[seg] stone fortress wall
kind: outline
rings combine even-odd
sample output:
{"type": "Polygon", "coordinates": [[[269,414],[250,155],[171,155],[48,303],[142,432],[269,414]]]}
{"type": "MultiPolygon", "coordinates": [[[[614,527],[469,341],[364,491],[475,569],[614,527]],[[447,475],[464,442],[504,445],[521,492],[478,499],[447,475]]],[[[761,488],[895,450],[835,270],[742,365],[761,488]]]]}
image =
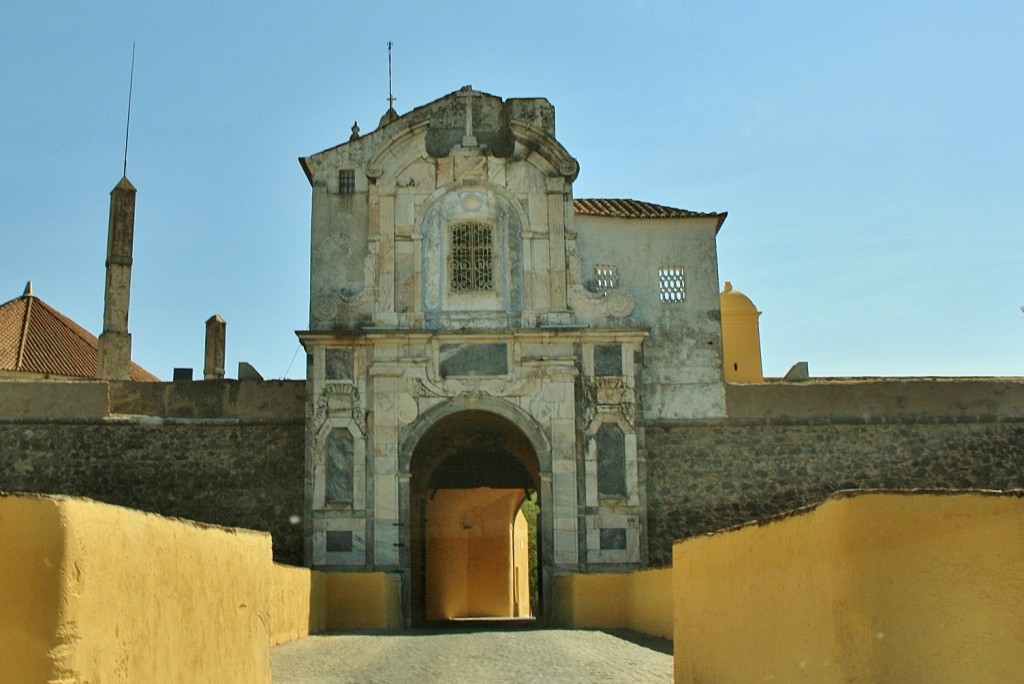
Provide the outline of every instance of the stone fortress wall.
{"type": "MultiPolygon", "coordinates": [[[[645,426],[650,563],[654,568],[671,564],[671,542],[818,502],[837,490],[883,488],[1024,488],[1024,379],[907,379],[815,380],[798,383],[771,382],[759,385],[727,385],[728,419],[649,422],[645,426]]],[[[293,521],[302,512],[305,392],[304,382],[211,381],[190,383],[40,382],[0,383],[0,490],[72,494],[161,514],[272,532],[275,561],[302,564],[302,526],[293,521]]]]}
{"type": "Polygon", "coordinates": [[[301,566],[305,383],[300,381],[220,381],[163,383],[47,382],[0,382],[0,490],[77,495],[140,510],[227,526],[236,526],[272,532],[274,559],[301,566]]]}
{"type": "Polygon", "coordinates": [[[656,567],[670,565],[672,541],[759,519],[818,502],[837,491],[855,489],[1024,489],[1024,379],[893,378],[875,379],[819,380],[727,386],[728,419],[647,423],[646,434],[650,563],[656,567]]]}

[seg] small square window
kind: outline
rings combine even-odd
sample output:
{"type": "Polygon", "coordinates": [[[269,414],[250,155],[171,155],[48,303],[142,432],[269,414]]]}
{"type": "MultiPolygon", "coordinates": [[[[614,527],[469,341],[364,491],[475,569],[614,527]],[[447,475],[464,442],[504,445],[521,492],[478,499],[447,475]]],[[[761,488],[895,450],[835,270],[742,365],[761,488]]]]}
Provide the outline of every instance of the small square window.
{"type": "Polygon", "coordinates": [[[355,170],[340,170],[339,175],[339,194],[351,194],[355,193],[355,170]]]}
{"type": "Polygon", "coordinates": [[[595,285],[598,290],[605,290],[617,288],[619,284],[618,270],[616,265],[595,265],[595,285]]]}
{"type": "Polygon", "coordinates": [[[659,269],[659,291],[660,301],[667,303],[677,303],[685,300],[685,288],[684,269],[681,267],[665,267],[659,269]]]}

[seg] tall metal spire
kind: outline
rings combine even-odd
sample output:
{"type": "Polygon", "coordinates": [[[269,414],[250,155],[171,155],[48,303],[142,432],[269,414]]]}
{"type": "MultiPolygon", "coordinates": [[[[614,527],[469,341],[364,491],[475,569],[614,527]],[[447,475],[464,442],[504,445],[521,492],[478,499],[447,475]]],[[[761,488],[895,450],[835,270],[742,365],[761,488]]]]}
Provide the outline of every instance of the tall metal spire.
{"type": "Polygon", "coordinates": [[[389,94],[388,98],[389,106],[389,110],[394,110],[394,103],[396,99],[393,95],[392,90],[392,54],[393,42],[389,40],[387,44],[388,52],[388,80],[389,94]]]}
{"type": "Polygon", "coordinates": [[[128,155],[129,139],[130,123],[131,107],[134,73],[135,51],[136,45],[133,40],[133,45],[131,65],[126,124],[126,128],[124,152],[123,177],[126,177],[127,161],[128,155]]]}

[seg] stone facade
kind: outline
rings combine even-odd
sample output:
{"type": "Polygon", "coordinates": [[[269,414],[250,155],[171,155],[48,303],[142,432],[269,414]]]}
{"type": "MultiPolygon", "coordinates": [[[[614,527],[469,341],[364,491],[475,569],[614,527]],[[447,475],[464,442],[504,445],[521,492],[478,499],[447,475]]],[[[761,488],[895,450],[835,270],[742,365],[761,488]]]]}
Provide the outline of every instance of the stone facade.
{"type": "Polygon", "coordinates": [[[306,469],[307,563],[322,568],[390,571],[415,578],[423,522],[416,511],[424,495],[451,484],[440,476],[464,455],[452,453],[449,465],[424,451],[432,430],[451,430],[448,442],[476,434],[499,446],[525,435],[524,449],[495,448],[493,472],[509,457],[528,473],[524,482],[487,480],[488,486],[520,486],[540,494],[543,581],[565,572],[635,569],[647,564],[642,420],[724,416],[715,237],[723,216],[690,214],[660,219],[576,215],[571,188],[580,166],[554,137],[554,110],[545,99],[500,99],[467,87],[399,118],[386,117],[374,132],[301,160],[313,189],[310,329],[299,336],[311,357],[306,469]],[[470,417],[500,416],[505,422],[485,435],[470,417]],[[452,429],[461,413],[468,425],[452,429]]]}
{"type": "MultiPolygon", "coordinates": [[[[725,214],[701,214],[623,200],[573,200],[573,184],[580,166],[554,137],[554,109],[545,99],[501,99],[466,88],[400,117],[389,113],[374,132],[301,160],[313,192],[309,329],[298,334],[308,353],[306,382],[223,381],[158,383],[37,381],[0,383],[0,490],[75,494],[153,512],[272,532],[276,560],[333,570],[389,572],[400,580],[406,621],[423,605],[427,508],[439,491],[487,487],[538,494],[542,596],[549,597],[558,574],[626,571],[671,562],[671,542],[819,501],[836,490],[856,488],[1024,488],[1024,381],[1017,379],[877,379],[729,385],[723,381],[722,332],[715,239],[725,214]]],[[[215,378],[223,363],[206,364],[215,378]]]]}

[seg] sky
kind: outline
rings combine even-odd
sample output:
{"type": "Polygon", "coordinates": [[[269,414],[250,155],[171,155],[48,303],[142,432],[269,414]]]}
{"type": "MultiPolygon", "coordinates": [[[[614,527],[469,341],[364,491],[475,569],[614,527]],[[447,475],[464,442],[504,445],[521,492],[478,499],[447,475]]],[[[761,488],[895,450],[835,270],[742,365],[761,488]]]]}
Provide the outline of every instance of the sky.
{"type": "Polygon", "coordinates": [[[296,159],[347,141],[353,121],[368,133],[388,107],[387,41],[393,41],[393,88],[400,115],[467,85],[501,97],[546,97],[556,108],[557,138],[582,165],[574,197],[630,198],[696,211],[728,211],[718,242],[719,273],[759,307],[765,375],[781,376],[797,361],[807,361],[812,376],[1024,375],[1024,2],[1003,2],[651,1],[392,2],[146,2],[5,0],[0,6],[0,302],[18,297],[30,279],[36,295],[96,334],[101,331],[109,193],[122,175],[132,49],[136,45],[127,174],[138,189],[130,320],[134,360],[166,381],[176,367],[203,368],[204,322],[215,313],[227,320],[227,377],[235,377],[238,361],[248,361],[267,378],[302,378],[306,369],[294,331],[307,328],[311,189],[296,159]]]}

